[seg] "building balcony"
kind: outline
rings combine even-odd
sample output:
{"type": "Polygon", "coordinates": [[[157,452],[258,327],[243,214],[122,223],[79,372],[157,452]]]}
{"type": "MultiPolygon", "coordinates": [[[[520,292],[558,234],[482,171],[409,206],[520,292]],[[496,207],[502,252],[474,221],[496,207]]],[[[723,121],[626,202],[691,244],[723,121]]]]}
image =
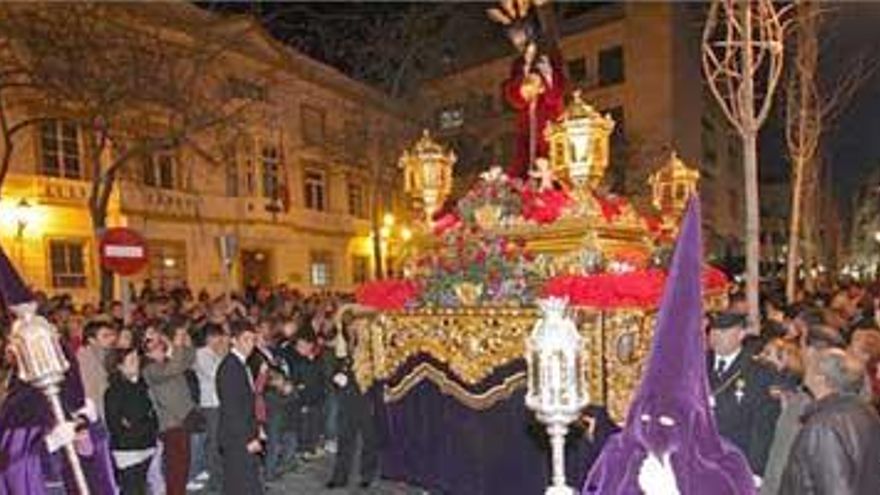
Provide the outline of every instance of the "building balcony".
{"type": "Polygon", "coordinates": [[[287,211],[272,212],[267,207],[270,203],[268,199],[263,197],[231,197],[222,195],[188,192],[149,187],[130,181],[121,181],[118,188],[118,203],[120,213],[124,215],[137,215],[154,219],[166,219],[171,221],[192,222],[208,222],[275,225],[288,228],[315,232],[354,235],[368,235],[370,228],[368,220],[356,218],[346,213],[310,210],[294,205],[287,211]]]}
{"type": "Polygon", "coordinates": [[[125,214],[137,214],[145,216],[181,219],[195,219],[199,217],[198,213],[203,199],[201,196],[191,193],[174,190],[151,187],[128,180],[120,180],[117,185],[117,200],[120,213],[125,214]]]}
{"type": "Polygon", "coordinates": [[[371,228],[370,220],[355,217],[346,213],[335,212],[319,211],[302,208],[294,207],[289,214],[295,227],[304,230],[342,233],[359,236],[364,236],[369,235],[371,228]]]}
{"type": "Polygon", "coordinates": [[[3,186],[4,197],[21,197],[37,203],[53,206],[62,206],[87,207],[90,190],[90,182],[86,180],[62,178],[31,174],[10,173],[3,186]]]}

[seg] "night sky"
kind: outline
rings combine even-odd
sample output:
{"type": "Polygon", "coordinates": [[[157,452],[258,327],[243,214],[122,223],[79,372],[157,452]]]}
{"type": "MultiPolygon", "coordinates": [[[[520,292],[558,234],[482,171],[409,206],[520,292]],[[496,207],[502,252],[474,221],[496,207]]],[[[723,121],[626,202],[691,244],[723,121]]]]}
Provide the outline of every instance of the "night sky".
{"type": "MultiPolygon", "coordinates": [[[[880,168],[880,58],[875,56],[880,50],[880,2],[837,2],[825,4],[827,15],[820,39],[820,87],[829,92],[846,72],[853,70],[859,57],[865,58],[867,76],[849,101],[842,107],[836,120],[827,123],[822,152],[830,169],[830,181],[825,181],[821,186],[835,194],[844,216],[851,214],[852,198],[867,179],[880,168]]],[[[788,173],[787,155],[784,148],[782,91],[780,91],[776,106],[763,131],[761,157],[762,176],[766,178],[786,177],[788,173]]]]}
{"type": "MultiPolygon", "coordinates": [[[[358,47],[368,42],[377,25],[393,26],[400,21],[400,12],[413,7],[430,12],[446,9],[434,22],[443,26],[442,46],[436,46],[431,58],[437,62],[419,65],[422,79],[470,64],[474,56],[485,56],[508,49],[500,30],[484,17],[485,4],[470,3],[444,4],[439,3],[337,2],[285,3],[262,2],[254,4],[238,3],[200,2],[200,6],[219,11],[254,14],[262,20],[273,35],[312,56],[377,86],[381,86],[381,75],[365,73],[357,68],[358,47]],[[338,30],[348,41],[327,40],[338,30]]],[[[839,117],[826,131],[823,152],[831,169],[832,188],[845,214],[851,205],[851,198],[864,180],[880,167],[880,69],[880,58],[872,56],[880,51],[880,2],[837,2],[825,4],[828,20],[822,33],[820,68],[824,86],[832,86],[841,73],[851,69],[853,59],[860,55],[868,56],[874,76],[864,82],[839,117]]],[[[788,168],[782,132],[783,107],[777,104],[762,133],[760,156],[762,177],[777,181],[788,176],[788,168]]]]}

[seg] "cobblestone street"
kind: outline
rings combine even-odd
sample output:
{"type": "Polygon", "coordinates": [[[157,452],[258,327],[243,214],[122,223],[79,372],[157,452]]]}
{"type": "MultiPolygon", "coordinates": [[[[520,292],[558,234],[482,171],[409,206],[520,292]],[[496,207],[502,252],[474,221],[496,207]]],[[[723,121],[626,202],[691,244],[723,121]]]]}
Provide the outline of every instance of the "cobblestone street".
{"type": "Polygon", "coordinates": [[[358,487],[358,479],[356,475],[352,477],[349,488],[331,490],[325,489],[325,483],[329,480],[333,465],[333,456],[329,456],[319,460],[305,464],[301,464],[297,471],[289,473],[277,482],[269,484],[268,495],[325,495],[357,494],[408,495],[428,495],[425,490],[408,487],[403,484],[379,479],[369,490],[358,487]]]}
{"type": "MultiPolygon", "coordinates": [[[[267,495],[344,495],[349,494],[368,495],[429,495],[427,491],[421,489],[409,487],[403,484],[380,479],[368,489],[358,487],[358,478],[356,474],[352,477],[349,487],[340,489],[328,490],[324,484],[329,480],[333,465],[333,455],[307,463],[301,463],[296,471],[288,473],[279,480],[268,483],[267,495]]],[[[207,491],[191,492],[195,495],[214,495],[207,491]]]]}

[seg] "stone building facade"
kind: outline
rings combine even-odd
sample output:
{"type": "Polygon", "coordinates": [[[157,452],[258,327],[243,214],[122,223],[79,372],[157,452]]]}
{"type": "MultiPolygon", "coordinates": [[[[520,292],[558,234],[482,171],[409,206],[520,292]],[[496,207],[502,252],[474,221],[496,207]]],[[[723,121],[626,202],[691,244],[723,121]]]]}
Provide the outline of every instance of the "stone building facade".
{"type": "MultiPolygon", "coordinates": [[[[125,168],[110,201],[108,225],[132,227],[147,239],[149,268],[129,281],[139,283],[148,278],[156,285],[174,286],[185,280],[194,291],[204,288],[216,293],[228,286],[239,288],[251,280],[275,284],[283,283],[305,290],[347,290],[372,276],[374,268],[371,214],[393,211],[397,177],[396,162],[411,128],[403,112],[377,91],[276,42],[251,19],[229,17],[229,31],[248,33],[228,56],[231,72],[226,83],[250,102],[244,131],[234,145],[211,154],[222,157],[218,164],[186,149],[160,153],[125,168]],[[234,236],[238,249],[229,279],[222,267],[219,246],[220,236],[234,236]],[[372,209],[374,198],[382,206],[372,209]]],[[[99,281],[98,242],[92,230],[87,206],[90,182],[84,169],[83,130],[60,119],[33,126],[18,136],[10,172],[3,186],[0,204],[0,243],[34,286],[50,293],[68,292],[81,300],[95,300],[99,281]]],[[[187,4],[172,4],[187,16],[211,15],[187,4]]]]}

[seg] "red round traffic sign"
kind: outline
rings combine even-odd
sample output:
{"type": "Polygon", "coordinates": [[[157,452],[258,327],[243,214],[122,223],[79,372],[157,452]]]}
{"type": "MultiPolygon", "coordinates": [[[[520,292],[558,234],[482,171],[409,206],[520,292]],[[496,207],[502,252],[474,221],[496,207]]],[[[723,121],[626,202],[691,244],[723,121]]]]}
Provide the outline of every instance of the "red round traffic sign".
{"type": "Polygon", "coordinates": [[[103,267],[113,272],[123,276],[133,275],[145,268],[148,262],[146,242],[142,236],[136,231],[128,228],[119,227],[107,229],[101,239],[99,246],[100,262],[103,267]]]}

